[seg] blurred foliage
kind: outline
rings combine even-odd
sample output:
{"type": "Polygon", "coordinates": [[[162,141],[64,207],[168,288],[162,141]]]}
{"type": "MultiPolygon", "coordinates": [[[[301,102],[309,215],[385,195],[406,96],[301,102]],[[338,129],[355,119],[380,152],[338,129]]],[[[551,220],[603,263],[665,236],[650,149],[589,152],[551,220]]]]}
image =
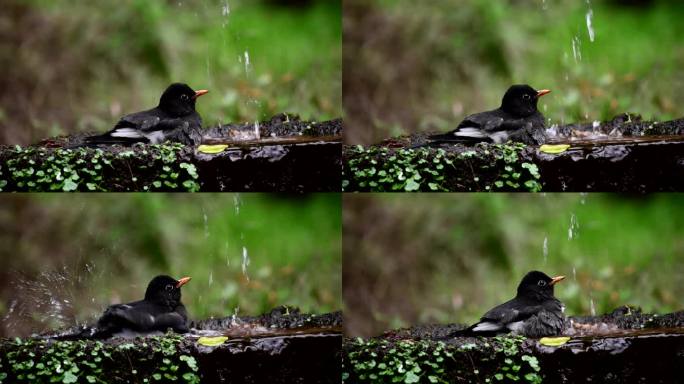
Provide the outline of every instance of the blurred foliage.
{"type": "Polygon", "coordinates": [[[513,297],[520,278],[530,270],[541,270],[550,275],[567,275],[566,280],[556,286],[555,295],[567,305],[567,315],[590,315],[593,310],[598,314],[610,311],[621,305],[632,304],[654,313],[664,313],[683,309],[684,285],[684,239],[681,235],[684,224],[684,196],[673,194],[642,196],[555,194],[456,194],[376,195],[345,195],[343,199],[343,270],[345,314],[345,327],[349,336],[372,336],[390,328],[429,322],[452,323],[473,323],[489,309],[513,297]],[[544,243],[549,253],[544,256],[544,243]]]}
{"type": "Polygon", "coordinates": [[[208,88],[211,93],[198,101],[197,107],[207,127],[221,123],[263,120],[279,112],[291,112],[312,120],[341,116],[341,2],[324,0],[285,3],[281,1],[216,0],[147,1],[141,0],[83,2],[76,3],[66,0],[9,0],[4,2],[0,20],[0,106],[0,143],[27,145],[51,135],[73,133],[77,131],[103,131],[112,127],[121,115],[153,107],[168,84],[176,81],[185,82],[195,89],[208,88]]]}
{"type": "Polygon", "coordinates": [[[189,275],[194,279],[183,288],[183,301],[193,319],[230,316],[236,312],[240,315],[258,315],[279,305],[299,306],[303,311],[320,313],[341,309],[341,204],[339,194],[321,194],[301,196],[251,194],[245,195],[218,194],[188,195],[125,195],[119,194],[68,196],[33,195],[4,197],[0,200],[0,294],[0,336],[26,335],[30,332],[94,321],[107,305],[141,299],[148,283],[156,274],[168,274],[177,278],[189,275]],[[243,263],[243,255],[248,255],[249,263],[243,263]]]}
{"type": "Polygon", "coordinates": [[[505,90],[513,83],[528,83],[534,87],[551,89],[552,93],[542,99],[539,107],[552,124],[608,119],[621,112],[635,112],[649,119],[664,120],[682,116],[680,105],[684,104],[684,48],[680,38],[684,33],[684,2],[657,0],[647,1],[505,0],[501,1],[479,0],[414,2],[405,0],[350,0],[344,2],[344,72],[343,76],[346,142],[350,144],[372,144],[390,136],[421,131],[448,131],[469,114],[498,107],[505,90]],[[589,14],[596,39],[591,41],[587,24],[589,14]]]}

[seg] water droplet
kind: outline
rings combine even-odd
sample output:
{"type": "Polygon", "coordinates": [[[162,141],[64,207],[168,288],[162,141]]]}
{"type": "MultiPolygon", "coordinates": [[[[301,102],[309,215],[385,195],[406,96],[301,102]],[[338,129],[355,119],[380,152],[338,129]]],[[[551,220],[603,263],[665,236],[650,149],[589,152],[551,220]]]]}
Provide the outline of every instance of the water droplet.
{"type": "Polygon", "coordinates": [[[257,121],[255,121],[254,128],[256,139],[259,140],[260,138],[260,129],[259,122],[257,121]]]}
{"type": "Polygon", "coordinates": [[[575,282],[577,281],[576,272],[576,268],[577,267],[573,266],[573,278],[575,282]]]}
{"type": "Polygon", "coordinates": [[[548,238],[546,237],[544,238],[543,247],[543,251],[544,265],[548,264],[547,263],[548,253],[548,238]]]}
{"type": "Polygon", "coordinates": [[[573,238],[577,237],[578,233],[579,226],[578,221],[576,216],[573,212],[571,215],[570,221],[570,225],[568,229],[568,240],[572,240],[573,238]]]}
{"type": "Polygon", "coordinates": [[[582,60],[581,51],[581,42],[578,36],[574,36],[572,39],[572,44],[573,56],[576,63],[578,63],[582,60]]]}
{"type": "Polygon", "coordinates": [[[592,27],[593,10],[590,8],[586,14],[586,23],[589,36],[590,42],[594,42],[595,36],[593,26],[592,27]]]}
{"type": "Polygon", "coordinates": [[[594,301],[592,296],[590,293],[590,311],[592,316],[596,316],[596,311],[594,301]]]}
{"type": "Polygon", "coordinates": [[[588,193],[586,192],[581,192],[580,195],[580,202],[582,205],[586,204],[586,199],[588,195],[588,193]]]}
{"type": "Polygon", "coordinates": [[[242,251],[242,272],[245,277],[246,277],[247,281],[250,281],[249,277],[247,273],[247,267],[248,267],[250,263],[250,259],[248,255],[247,248],[243,246],[242,251]]]}
{"type": "Polygon", "coordinates": [[[240,214],[240,206],[242,205],[242,201],[239,193],[237,193],[233,195],[233,199],[235,210],[235,214],[238,215],[240,214]]]}
{"type": "Polygon", "coordinates": [[[250,59],[248,51],[244,51],[244,61],[245,73],[248,75],[250,72],[250,59]]]}
{"type": "Polygon", "coordinates": [[[213,283],[213,272],[214,271],[210,272],[209,277],[208,285],[211,286],[213,283]]]}

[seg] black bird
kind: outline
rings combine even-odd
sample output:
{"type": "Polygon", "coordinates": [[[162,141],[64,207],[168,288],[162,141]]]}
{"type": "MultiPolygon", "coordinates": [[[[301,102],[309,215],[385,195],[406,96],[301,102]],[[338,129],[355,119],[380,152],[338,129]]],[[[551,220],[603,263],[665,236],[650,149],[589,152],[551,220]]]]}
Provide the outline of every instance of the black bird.
{"type": "Polygon", "coordinates": [[[488,336],[511,332],[529,337],[536,337],[553,336],[561,334],[565,326],[564,305],[554,297],[554,285],[566,277],[558,276],[552,278],[539,271],[531,271],[524,276],[517,289],[516,297],[486,312],[477,323],[464,330],[458,331],[450,336],[475,336],[479,335],[488,336]]]}
{"type": "Polygon", "coordinates": [[[537,109],[538,98],[551,92],[545,89],[538,91],[528,85],[513,85],[504,94],[500,108],[467,116],[454,130],[444,134],[434,135],[428,138],[433,142],[485,142],[502,143],[509,140],[523,142],[527,144],[542,144],[546,141],[544,116],[537,109]]]}
{"type": "Polygon", "coordinates": [[[209,91],[201,90],[195,91],[186,84],[180,83],[173,83],[162,94],[158,106],[151,109],[123,116],[111,131],[100,135],[85,137],[83,145],[115,144],[130,145],[138,142],[156,144],[166,141],[179,142],[188,145],[194,145],[201,141],[201,127],[202,123],[200,115],[195,110],[196,99],[209,91]]]}
{"type": "Polygon", "coordinates": [[[185,277],[178,280],[166,275],[160,275],[152,279],[146,290],[144,299],[126,304],[117,304],[108,307],[97,323],[97,329],[92,337],[97,338],[106,338],[114,336],[124,336],[128,333],[150,333],[158,331],[165,332],[170,329],[178,333],[185,333],[189,331],[187,313],[185,308],[181,301],[181,293],[180,288],[189,281],[191,277],[185,277]]]}

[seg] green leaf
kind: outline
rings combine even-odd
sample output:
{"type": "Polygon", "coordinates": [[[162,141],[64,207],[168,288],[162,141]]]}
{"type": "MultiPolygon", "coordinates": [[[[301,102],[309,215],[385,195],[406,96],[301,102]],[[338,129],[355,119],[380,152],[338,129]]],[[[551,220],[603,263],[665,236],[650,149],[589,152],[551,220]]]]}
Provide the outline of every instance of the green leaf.
{"type": "Polygon", "coordinates": [[[407,191],[415,191],[419,189],[420,188],[420,184],[416,182],[413,178],[409,178],[411,179],[408,179],[406,185],[404,186],[404,190],[407,191]]]}
{"type": "Polygon", "coordinates": [[[65,383],[75,383],[78,381],[78,377],[69,371],[66,371],[63,377],[62,382],[65,383]]]}
{"type": "Polygon", "coordinates": [[[62,187],[62,190],[66,192],[73,191],[77,189],[78,188],[78,184],[73,181],[74,180],[67,178],[69,179],[66,179],[62,187]]]}
{"type": "Polygon", "coordinates": [[[551,154],[558,154],[566,151],[570,146],[571,145],[565,144],[553,145],[545,144],[540,146],[539,150],[544,153],[551,154]]]}
{"type": "Polygon", "coordinates": [[[217,346],[223,344],[227,339],[228,341],[228,337],[222,336],[218,336],[220,337],[200,337],[198,340],[198,344],[206,346],[217,346]]]}
{"type": "Polygon", "coordinates": [[[413,371],[408,371],[403,382],[408,384],[413,383],[418,383],[420,379],[420,376],[416,375],[413,371]]]}
{"type": "Polygon", "coordinates": [[[202,153],[209,154],[214,154],[219,153],[226,149],[229,145],[225,145],[221,144],[223,145],[202,145],[198,146],[197,150],[202,153]]]}
{"type": "Polygon", "coordinates": [[[541,344],[547,346],[551,346],[555,347],[560,346],[568,342],[571,338],[569,337],[554,337],[556,338],[548,337],[544,337],[539,340],[540,345],[541,344]]]}

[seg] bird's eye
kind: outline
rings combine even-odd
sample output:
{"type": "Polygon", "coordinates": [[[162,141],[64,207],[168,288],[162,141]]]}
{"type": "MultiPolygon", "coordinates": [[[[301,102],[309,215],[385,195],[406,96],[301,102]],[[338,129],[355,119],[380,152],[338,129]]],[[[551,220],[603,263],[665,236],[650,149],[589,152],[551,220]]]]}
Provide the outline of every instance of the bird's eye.
{"type": "Polygon", "coordinates": [[[538,283],[539,286],[545,286],[546,284],[546,282],[542,280],[539,280],[538,283]]]}
{"type": "Polygon", "coordinates": [[[530,95],[528,94],[523,94],[523,98],[524,100],[528,100],[530,99],[530,95]]]}
{"type": "Polygon", "coordinates": [[[169,284],[165,286],[165,289],[168,291],[172,291],[174,287],[172,286],[174,285],[169,284]]]}
{"type": "Polygon", "coordinates": [[[188,95],[184,94],[181,95],[181,100],[185,101],[188,100],[188,95]]]}

